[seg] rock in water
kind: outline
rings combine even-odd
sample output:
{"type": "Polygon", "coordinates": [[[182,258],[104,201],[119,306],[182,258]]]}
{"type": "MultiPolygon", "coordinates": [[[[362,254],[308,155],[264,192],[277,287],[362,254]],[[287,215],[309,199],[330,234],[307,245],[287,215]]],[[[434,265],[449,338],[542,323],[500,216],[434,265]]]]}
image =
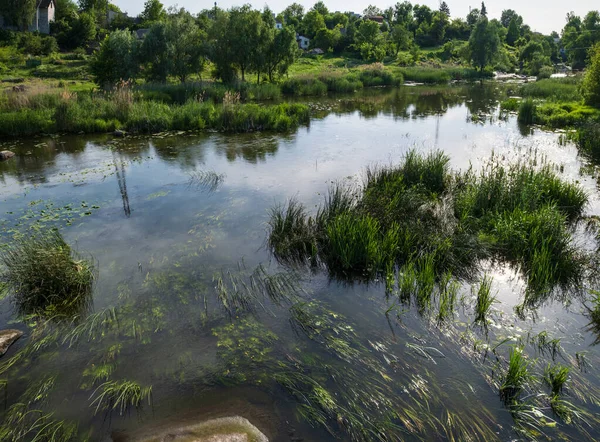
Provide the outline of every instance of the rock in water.
{"type": "Polygon", "coordinates": [[[0,331],[0,356],[4,355],[10,346],[18,339],[24,334],[18,330],[14,330],[8,329],[10,330],[6,330],[0,331]]]}
{"type": "Polygon", "coordinates": [[[9,159],[13,157],[15,155],[13,152],[9,151],[0,151],[0,161],[4,161],[9,159]]]}
{"type": "Polygon", "coordinates": [[[241,442],[268,442],[268,438],[257,428],[246,419],[239,416],[235,416],[208,420],[198,424],[184,427],[174,428],[163,433],[159,434],[149,435],[139,438],[132,438],[137,442],[241,442]]]}

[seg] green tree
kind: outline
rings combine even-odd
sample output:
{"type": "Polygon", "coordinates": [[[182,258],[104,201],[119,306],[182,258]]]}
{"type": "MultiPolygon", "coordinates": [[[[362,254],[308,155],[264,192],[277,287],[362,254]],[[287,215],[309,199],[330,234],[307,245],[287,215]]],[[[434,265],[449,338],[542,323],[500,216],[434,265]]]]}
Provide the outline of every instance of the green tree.
{"type": "Polygon", "coordinates": [[[144,9],[140,16],[144,24],[144,26],[148,26],[153,23],[162,20],[166,17],[166,12],[162,3],[158,0],[147,0],[144,5],[144,9]]]}
{"type": "Polygon", "coordinates": [[[506,28],[508,28],[510,24],[510,22],[514,19],[516,22],[518,27],[520,27],[523,23],[523,18],[514,11],[515,10],[509,9],[507,9],[502,11],[500,21],[502,25],[506,28]]]}
{"type": "Polygon", "coordinates": [[[139,66],[137,62],[138,50],[138,42],[133,33],[125,30],[118,30],[107,35],[101,44],[99,49],[92,58],[90,65],[90,69],[94,78],[96,83],[102,86],[115,84],[121,80],[128,80],[137,78],[139,70],[139,66]]]}
{"type": "Polygon", "coordinates": [[[290,27],[286,27],[281,30],[275,30],[274,36],[266,52],[265,63],[265,70],[268,75],[269,81],[273,82],[274,74],[284,75],[296,59],[299,51],[297,44],[294,30],[290,27]]]}
{"type": "Polygon", "coordinates": [[[170,74],[178,78],[181,82],[185,82],[190,74],[201,72],[205,61],[205,48],[203,44],[206,39],[206,35],[197,25],[193,17],[182,8],[177,14],[171,15],[167,21],[166,34],[166,38],[168,42],[168,52],[171,63],[171,67],[170,74]]]}
{"type": "Polygon", "coordinates": [[[55,0],[55,21],[59,21],[63,19],[68,19],[77,17],[77,5],[71,0],[55,0]]]}
{"type": "Polygon", "coordinates": [[[330,13],[328,9],[323,1],[317,1],[319,2],[315,3],[311,9],[311,11],[315,11],[324,16],[330,13]]]}
{"type": "Polygon", "coordinates": [[[367,17],[372,16],[383,16],[383,11],[378,7],[373,5],[369,5],[366,9],[363,10],[363,16],[367,17]]]}
{"type": "Polygon", "coordinates": [[[83,12],[72,23],[70,31],[68,34],[69,42],[70,47],[74,48],[87,46],[87,44],[95,39],[97,33],[95,20],[91,13],[83,12]]]}
{"type": "Polygon", "coordinates": [[[342,37],[340,30],[336,28],[332,30],[324,28],[318,31],[317,34],[311,43],[315,48],[319,48],[325,51],[332,51],[337,48],[339,44],[342,37]]]}
{"type": "Polygon", "coordinates": [[[405,1],[402,3],[397,2],[394,8],[394,24],[403,24],[407,29],[412,22],[413,20],[413,6],[409,1],[405,1]]]}
{"type": "Polygon", "coordinates": [[[297,3],[293,3],[284,9],[282,14],[284,18],[285,24],[289,26],[293,26],[297,30],[304,16],[304,8],[301,4],[297,3]]]}
{"type": "Polygon", "coordinates": [[[517,19],[514,17],[512,17],[509,23],[507,31],[506,40],[507,44],[511,45],[509,46],[514,46],[516,42],[519,38],[520,36],[519,25],[517,19]]]}
{"type": "Polygon", "coordinates": [[[491,24],[486,17],[482,15],[471,32],[468,45],[469,45],[470,57],[475,66],[482,70],[491,63],[493,62],[500,45],[500,41],[497,30],[495,28],[494,24],[491,24]]]}
{"type": "Polygon", "coordinates": [[[412,35],[405,26],[398,24],[392,28],[390,35],[390,41],[393,46],[394,53],[397,57],[399,50],[408,50],[412,43],[412,35]]]}
{"type": "Polygon", "coordinates": [[[596,43],[591,49],[589,55],[590,63],[585,75],[582,85],[582,91],[586,104],[597,107],[600,107],[600,43],[596,43]]]}
{"type": "Polygon", "coordinates": [[[23,30],[27,30],[32,23],[36,8],[37,0],[0,0],[0,11],[8,21],[23,30]]]}
{"type": "Polygon", "coordinates": [[[232,8],[229,12],[228,38],[232,49],[232,59],[233,65],[241,72],[242,81],[245,81],[245,74],[255,64],[256,51],[261,49],[254,44],[260,41],[263,23],[262,17],[260,11],[252,10],[249,4],[238,8],[232,8]]]}
{"type": "Polygon", "coordinates": [[[481,7],[481,12],[480,10],[481,15],[487,17],[487,9],[484,2],[482,2],[481,7]]]}
{"type": "Polygon", "coordinates": [[[446,15],[449,18],[451,14],[450,13],[450,9],[448,5],[445,1],[442,1],[440,4],[439,11],[446,15]]]}
{"type": "Polygon", "coordinates": [[[304,16],[301,27],[301,31],[303,35],[311,39],[315,37],[317,33],[320,29],[326,28],[325,20],[322,14],[315,10],[312,9],[304,16]]]}
{"type": "Polygon", "coordinates": [[[476,8],[473,8],[469,13],[466,18],[467,23],[471,30],[475,25],[476,25],[481,15],[480,10],[476,8]]]}
{"type": "Polygon", "coordinates": [[[354,48],[360,52],[361,56],[364,60],[369,60],[382,61],[385,56],[386,51],[384,38],[380,31],[378,23],[370,20],[363,20],[360,24],[355,35],[355,39],[354,48]]]}
{"type": "Polygon", "coordinates": [[[140,48],[140,60],[144,67],[144,76],[147,81],[154,82],[166,82],[171,72],[171,61],[169,53],[169,37],[166,23],[164,21],[153,23],[143,41],[140,48]]]}

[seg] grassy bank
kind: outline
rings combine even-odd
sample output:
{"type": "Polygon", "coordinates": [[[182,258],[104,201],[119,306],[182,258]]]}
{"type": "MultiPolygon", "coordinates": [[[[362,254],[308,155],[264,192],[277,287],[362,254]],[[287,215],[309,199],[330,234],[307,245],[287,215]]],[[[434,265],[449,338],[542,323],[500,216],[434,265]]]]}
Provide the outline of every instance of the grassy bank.
{"type": "Polygon", "coordinates": [[[159,101],[137,97],[127,88],[110,93],[82,94],[41,94],[28,96],[17,93],[9,96],[0,103],[0,136],[11,137],[30,136],[43,133],[100,133],[120,129],[136,133],[154,133],[171,130],[192,130],[196,131],[211,130],[227,132],[276,131],[287,131],[309,122],[309,110],[307,106],[299,104],[282,104],[265,106],[239,103],[239,97],[226,92],[222,104],[191,99],[182,104],[169,104],[159,101]]]}
{"type": "Polygon", "coordinates": [[[449,158],[440,152],[422,155],[412,150],[399,166],[367,170],[364,188],[358,191],[340,186],[334,186],[314,217],[297,200],[272,210],[270,223],[269,244],[275,256],[282,262],[304,262],[324,266],[329,273],[343,279],[372,279],[384,275],[390,290],[407,291],[416,296],[417,304],[426,308],[431,304],[436,284],[451,277],[469,280],[478,276],[480,260],[490,258],[506,262],[521,270],[529,288],[524,304],[532,307],[549,295],[555,286],[567,286],[578,279],[582,271],[580,254],[572,245],[571,223],[580,216],[587,202],[587,196],[577,184],[562,182],[549,165],[538,169],[530,164],[504,165],[493,159],[479,174],[451,172],[448,166],[449,158]]]}
{"type": "Polygon", "coordinates": [[[483,79],[488,79],[493,77],[493,73],[489,71],[480,72],[473,68],[455,67],[439,67],[439,68],[423,66],[400,68],[400,72],[406,81],[410,81],[419,83],[434,84],[445,84],[454,81],[473,81],[483,79]]]}

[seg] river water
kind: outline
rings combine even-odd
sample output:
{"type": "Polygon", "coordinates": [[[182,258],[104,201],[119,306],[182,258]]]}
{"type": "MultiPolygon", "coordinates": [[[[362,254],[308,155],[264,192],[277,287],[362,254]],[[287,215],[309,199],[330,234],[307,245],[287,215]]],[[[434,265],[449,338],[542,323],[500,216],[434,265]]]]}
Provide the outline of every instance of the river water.
{"type": "MultiPolygon", "coordinates": [[[[452,325],[442,326],[409,306],[394,306],[394,301],[386,298],[383,284],[339,283],[318,270],[294,270],[280,266],[265,247],[270,208],[294,197],[314,211],[333,182],[359,183],[367,165],[398,163],[409,149],[441,149],[450,156],[453,169],[480,168],[493,154],[508,162],[533,157],[556,164],[565,179],[578,181],[591,195],[587,215],[600,215],[600,196],[592,170],[560,134],[520,127],[513,115],[500,115],[498,99],[506,93],[503,86],[492,83],[484,85],[364,91],[356,96],[307,100],[315,116],[309,125],[289,134],[169,134],[121,139],[104,136],[45,137],[1,143],[0,149],[15,151],[16,157],[0,165],[0,235],[5,246],[20,234],[56,227],[81,255],[93,257],[99,269],[90,314],[102,317],[116,316],[118,324],[91,328],[73,343],[64,337],[85,318],[42,331],[56,334],[54,341],[0,375],[6,381],[4,410],[20,400],[27,387],[50,377],[55,381],[44,407],[54,418],[78,424],[81,440],[127,440],[138,433],[229,415],[243,415],[273,440],[350,440],[343,430],[343,415],[329,416],[328,429],[302,418],[298,405],[303,400],[278,383],[277,373],[299,370],[330,391],[342,405],[352,396],[364,410],[390,407],[365,403],[365,394],[345,395],[364,379],[366,392],[385,380],[393,406],[411,408],[424,419],[420,428],[417,418],[402,426],[402,440],[462,440],[460,426],[447,423],[453,416],[474,440],[513,440],[520,437],[512,428],[516,421],[499,398],[496,380],[510,346],[546,331],[549,339],[560,338],[561,349],[555,360],[571,368],[572,387],[566,389],[566,398],[591,416],[569,426],[546,408],[539,412],[558,421],[555,428],[540,426],[551,437],[600,439],[596,420],[600,411],[599,351],[579,297],[550,301],[521,319],[513,311],[523,296],[523,281],[513,269],[488,264],[497,298],[489,333],[472,325],[472,288],[466,283],[460,288],[461,305],[452,325]],[[318,338],[311,339],[290,321],[289,303],[263,299],[251,314],[228,315],[217,303],[221,279],[231,293],[258,269],[264,274],[293,276],[298,297],[319,307],[325,317],[343,321],[360,356],[343,361],[318,338]],[[94,391],[106,380],[126,380],[153,387],[151,403],[123,415],[96,410],[94,391]],[[322,375],[323,368],[358,374],[337,385],[322,375]],[[93,380],[98,367],[108,367],[109,375],[93,380]],[[484,350],[500,343],[498,356],[484,350]]],[[[5,362],[36,340],[36,322],[17,316],[8,297],[0,302],[0,329],[17,328],[26,332],[0,361],[5,362]]],[[[534,373],[539,374],[553,357],[533,344],[524,345],[534,373]]],[[[583,248],[593,248],[594,239],[580,228],[576,242],[583,248]]],[[[531,396],[545,389],[538,384],[531,396]]],[[[331,333],[346,336],[337,328],[331,333]]]]}

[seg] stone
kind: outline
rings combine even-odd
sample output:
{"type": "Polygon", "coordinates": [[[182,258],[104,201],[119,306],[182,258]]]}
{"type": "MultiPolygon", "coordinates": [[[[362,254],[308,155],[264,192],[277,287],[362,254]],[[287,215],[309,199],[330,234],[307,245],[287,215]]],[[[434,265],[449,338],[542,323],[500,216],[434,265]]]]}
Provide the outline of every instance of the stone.
{"type": "Polygon", "coordinates": [[[13,152],[9,151],[0,151],[0,161],[4,161],[9,159],[15,156],[15,155],[13,152]]]}
{"type": "Polygon", "coordinates": [[[268,438],[256,427],[250,423],[247,419],[239,416],[233,416],[208,420],[195,425],[176,428],[167,431],[160,434],[150,435],[146,435],[140,438],[132,438],[137,442],[268,442],[268,438]]]}
{"type": "Polygon", "coordinates": [[[113,136],[121,138],[125,136],[126,134],[126,132],[122,130],[116,130],[113,132],[113,136]]]}
{"type": "Polygon", "coordinates": [[[9,329],[7,330],[0,331],[0,356],[4,355],[7,351],[10,346],[24,334],[20,330],[9,329]]]}

